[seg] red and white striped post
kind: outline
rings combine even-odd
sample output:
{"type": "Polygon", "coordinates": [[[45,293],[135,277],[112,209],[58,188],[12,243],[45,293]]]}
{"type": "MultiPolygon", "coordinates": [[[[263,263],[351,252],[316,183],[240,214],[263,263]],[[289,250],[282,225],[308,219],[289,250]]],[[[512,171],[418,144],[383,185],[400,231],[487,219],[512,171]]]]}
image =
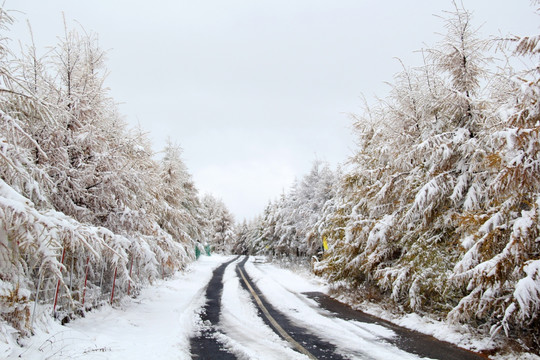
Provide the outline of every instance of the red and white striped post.
{"type": "MultiPolygon", "coordinates": [[[[54,317],[56,306],[57,306],[57,302],[59,290],[60,289],[61,279],[58,279],[58,280],[55,293],[55,298],[53,308],[53,315],[54,317]]],[[[63,265],[64,260],[65,256],[65,252],[66,250],[64,246],[63,248],[61,260],[61,265],[63,265]]],[[[60,268],[60,273],[62,270],[62,268],[60,268]]]]}

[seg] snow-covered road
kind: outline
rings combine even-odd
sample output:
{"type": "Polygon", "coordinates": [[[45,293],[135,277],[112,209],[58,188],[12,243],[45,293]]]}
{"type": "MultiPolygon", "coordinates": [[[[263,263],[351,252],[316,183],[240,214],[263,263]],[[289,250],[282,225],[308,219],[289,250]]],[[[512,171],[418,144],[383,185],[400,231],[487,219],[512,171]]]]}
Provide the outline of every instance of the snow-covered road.
{"type": "Polygon", "coordinates": [[[325,292],[325,287],[314,278],[304,277],[253,258],[246,259],[214,255],[210,257],[202,257],[186,271],[144,290],[137,299],[128,299],[118,308],[105,307],[88,313],[85,317],[63,326],[44,318],[35,336],[27,340],[24,347],[10,346],[8,358],[39,359],[216,359],[222,358],[257,359],[415,359],[422,358],[399,348],[397,338],[404,335],[381,323],[363,322],[341,316],[322,307],[311,294],[325,292]],[[203,337],[219,350],[219,354],[208,345],[201,346],[203,337]]]}

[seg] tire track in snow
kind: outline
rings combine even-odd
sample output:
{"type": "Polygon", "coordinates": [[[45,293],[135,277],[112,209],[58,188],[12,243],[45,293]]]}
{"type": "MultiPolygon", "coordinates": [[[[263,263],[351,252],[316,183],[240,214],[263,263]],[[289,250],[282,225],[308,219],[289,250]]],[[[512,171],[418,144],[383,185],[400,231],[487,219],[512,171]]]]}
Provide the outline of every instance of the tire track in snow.
{"type": "Polygon", "coordinates": [[[350,359],[380,360],[395,359],[420,359],[419,355],[411,354],[394,346],[387,341],[397,335],[390,330],[379,325],[348,321],[339,318],[317,305],[316,301],[310,299],[305,295],[300,295],[300,292],[311,291],[309,286],[289,286],[296,281],[303,282],[293,274],[283,270],[266,272],[263,266],[259,267],[250,262],[245,266],[249,271],[249,275],[257,281],[266,296],[282,314],[287,314],[292,322],[301,328],[310,329],[311,333],[334,346],[336,350],[342,357],[350,359]]]}
{"type": "Polygon", "coordinates": [[[212,359],[233,360],[237,357],[223,349],[222,344],[217,340],[216,335],[219,331],[217,328],[219,322],[221,307],[221,298],[223,287],[223,277],[226,267],[238,259],[239,257],[224,263],[214,270],[212,277],[207,286],[206,296],[207,302],[200,316],[204,326],[199,335],[190,339],[192,359],[212,359]]]}
{"type": "Polygon", "coordinates": [[[293,345],[298,351],[307,356],[311,359],[316,359],[310,352],[292,338],[277,322],[270,314],[267,309],[262,302],[260,298],[256,293],[252,287],[244,274],[241,269],[238,269],[243,281],[252,295],[260,310],[271,324],[273,328],[277,331],[279,335],[293,345]]]}
{"type": "Polygon", "coordinates": [[[293,346],[278,335],[263,319],[257,306],[254,302],[251,294],[246,290],[237,274],[235,263],[226,268],[223,279],[223,291],[221,304],[220,325],[221,333],[218,338],[228,349],[236,355],[238,359],[247,360],[310,360],[307,356],[295,350],[293,346]]]}
{"type": "Polygon", "coordinates": [[[243,280],[243,287],[251,293],[260,311],[261,316],[267,325],[268,325],[279,335],[284,339],[289,342],[300,352],[312,359],[319,359],[340,360],[345,358],[336,353],[336,348],[334,345],[324,341],[312,334],[307,330],[295,325],[283,314],[275,309],[264,297],[260,291],[246,273],[244,266],[248,259],[247,255],[242,262],[237,265],[236,271],[239,278],[243,280]]]}

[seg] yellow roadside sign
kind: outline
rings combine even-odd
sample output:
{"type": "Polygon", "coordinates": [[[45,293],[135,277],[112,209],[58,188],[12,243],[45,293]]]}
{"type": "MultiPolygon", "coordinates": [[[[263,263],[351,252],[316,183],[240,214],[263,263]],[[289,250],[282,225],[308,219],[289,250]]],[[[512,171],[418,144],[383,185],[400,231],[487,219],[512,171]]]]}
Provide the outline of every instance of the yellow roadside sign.
{"type": "Polygon", "coordinates": [[[325,251],[328,250],[328,245],[326,236],[323,236],[323,248],[325,251]]]}

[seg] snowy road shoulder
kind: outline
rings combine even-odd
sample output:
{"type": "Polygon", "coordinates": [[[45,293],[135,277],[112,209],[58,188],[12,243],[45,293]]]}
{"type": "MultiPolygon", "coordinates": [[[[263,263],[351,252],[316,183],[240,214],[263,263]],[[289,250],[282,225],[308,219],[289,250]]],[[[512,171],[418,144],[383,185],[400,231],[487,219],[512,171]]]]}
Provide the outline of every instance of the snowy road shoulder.
{"type": "Polygon", "coordinates": [[[302,294],[306,292],[324,292],[325,287],[314,278],[308,279],[289,271],[270,264],[255,264],[249,261],[245,267],[247,271],[269,302],[281,312],[288,315],[290,320],[336,346],[338,352],[347,358],[384,359],[396,358],[405,359],[419,359],[415,355],[407,353],[390,345],[385,339],[396,336],[391,330],[378,325],[345,320],[337,318],[331,313],[320,308],[315,301],[302,294]]]}
{"type": "Polygon", "coordinates": [[[425,335],[388,322],[355,310],[325,295],[325,286],[310,274],[299,275],[271,264],[258,261],[251,261],[246,264],[246,269],[267,300],[282,313],[286,315],[293,322],[325,340],[337,346],[336,351],[347,358],[378,359],[390,359],[394,358],[405,359],[432,358],[437,359],[481,359],[479,355],[425,335]]]}
{"type": "MultiPolygon", "coordinates": [[[[276,332],[275,325],[270,323],[254,300],[254,292],[282,328],[312,354],[330,349],[331,353],[315,358],[416,359],[421,358],[394,346],[397,333],[390,328],[374,322],[358,321],[340,316],[306,294],[320,293],[323,297],[326,287],[315,277],[303,276],[267,263],[256,262],[256,258],[243,259],[229,256],[202,257],[185,271],[143,290],[137,299],[126,299],[120,308],[102,307],[64,326],[50,320],[40,325],[36,335],[25,340],[24,346],[15,348],[8,359],[191,359],[193,343],[204,328],[210,329],[210,338],[217,340],[218,350],[229,354],[228,358],[269,360],[278,359],[308,359],[310,354],[300,353],[291,341],[276,332]],[[209,311],[218,315],[211,325],[205,318],[209,311]],[[216,303],[210,299],[220,299],[216,303]]],[[[194,358],[213,358],[206,346],[204,351],[194,351],[194,358]]]]}
{"type": "Polygon", "coordinates": [[[153,286],[142,290],[139,298],[126,300],[121,308],[113,308],[106,306],[86,314],[86,318],[80,318],[65,326],[49,320],[42,324],[34,336],[24,341],[24,347],[14,349],[7,359],[74,359],[190,359],[189,348],[189,339],[195,329],[198,317],[197,311],[205,304],[204,291],[214,269],[231,258],[217,255],[202,257],[184,272],[176,274],[172,279],[160,281],[153,286]]]}

